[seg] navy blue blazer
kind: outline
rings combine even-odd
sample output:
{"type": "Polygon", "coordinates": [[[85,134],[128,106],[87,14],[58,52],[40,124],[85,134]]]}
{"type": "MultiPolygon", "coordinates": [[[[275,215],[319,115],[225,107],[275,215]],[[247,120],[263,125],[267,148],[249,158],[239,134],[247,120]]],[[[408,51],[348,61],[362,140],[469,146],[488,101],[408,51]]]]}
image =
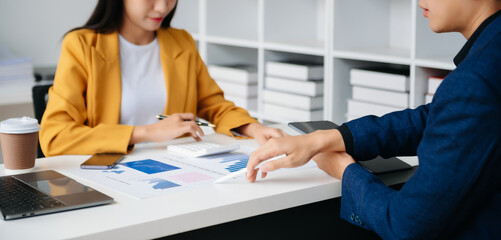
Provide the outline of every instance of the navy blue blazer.
{"type": "MultiPolygon", "coordinates": [[[[344,172],[342,184],[341,218],[367,229],[374,231],[384,239],[423,239],[438,238],[501,239],[501,18],[498,14],[492,16],[493,20],[480,33],[463,60],[443,81],[430,104],[385,115],[381,117],[369,116],[345,123],[343,127],[348,127],[353,142],[352,155],[356,160],[368,160],[380,155],[384,157],[417,155],[419,159],[419,166],[413,177],[398,191],[385,186],[379,179],[365,170],[358,164],[350,164],[344,172]]],[[[346,134],[342,132],[344,139],[346,134]]]]}

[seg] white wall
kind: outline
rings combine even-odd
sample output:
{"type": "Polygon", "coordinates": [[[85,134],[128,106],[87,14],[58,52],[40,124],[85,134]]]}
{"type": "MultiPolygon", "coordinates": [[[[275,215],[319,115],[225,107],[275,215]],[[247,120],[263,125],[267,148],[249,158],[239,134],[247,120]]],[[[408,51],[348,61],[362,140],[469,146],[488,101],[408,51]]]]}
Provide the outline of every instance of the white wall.
{"type": "MultiPolygon", "coordinates": [[[[97,0],[0,0],[0,45],[6,46],[13,53],[18,56],[24,57],[31,56],[35,67],[42,66],[56,66],[60,53],[60,46],[63,35],[70,29],[83,25],[90,16],[96,4],[97,0]]],[[[0,105],[0,121],[12,117],[29,116],[33,116],[33,108],[31,103],[24,103],[13,105],[0,105]]],[[[0,149],[0,164],[3,162],[0,149]]]]}
{"type": "Polygon", "coordinates": [[[26,57],[28,56],[32,57],[34,66],[56,66],[60,53],[60,46],[63,35],[70,29],[83,25],[90,16],[96,4],[97,0],[0,0],[0,45],[5,46],[18,56],[26,57]]]}

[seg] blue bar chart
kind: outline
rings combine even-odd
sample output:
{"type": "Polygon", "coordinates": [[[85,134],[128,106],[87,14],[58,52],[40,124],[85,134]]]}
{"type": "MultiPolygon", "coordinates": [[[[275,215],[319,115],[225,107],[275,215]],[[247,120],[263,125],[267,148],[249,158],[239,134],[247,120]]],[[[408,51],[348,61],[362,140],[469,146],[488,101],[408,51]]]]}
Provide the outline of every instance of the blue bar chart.
{"type": "Polygon", "coordinates": [[[220,163],[225,164],[231,164],[224,168],[230,172],[235,172],[246,167],[247,163],[249,159],[249,155],[240,153],[227,153],[229,154],[225,154],[220,163]]]}
{"type": "Polygon", "coordinates": [[[226,168],[229,172],[235,172],[246,167],[248,161],[248,157],[247,159],[238,160],[238,161],[226,168]]]}

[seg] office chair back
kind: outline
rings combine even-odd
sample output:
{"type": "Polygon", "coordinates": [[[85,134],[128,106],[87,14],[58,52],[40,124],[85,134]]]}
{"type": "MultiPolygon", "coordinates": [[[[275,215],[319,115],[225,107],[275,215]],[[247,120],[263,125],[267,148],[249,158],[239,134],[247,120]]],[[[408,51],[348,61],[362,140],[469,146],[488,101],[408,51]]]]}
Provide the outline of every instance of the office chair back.
{"type": "MultiPolygon", "coordinates": [[[[35,117],[38,121],[40,123],[43,116],[44,111],[45,111],[48,99],[48,92],[49,88],[53,85],[53,81],[41,81],[43,82],[39,82],[33,86],[32,91],[32,95],[34,111],[35,117]]],[[[45,157],[42,151],[41,150],[40,145],[38,142],[37,153],[37,158],[41,158],[45,157]]]]}

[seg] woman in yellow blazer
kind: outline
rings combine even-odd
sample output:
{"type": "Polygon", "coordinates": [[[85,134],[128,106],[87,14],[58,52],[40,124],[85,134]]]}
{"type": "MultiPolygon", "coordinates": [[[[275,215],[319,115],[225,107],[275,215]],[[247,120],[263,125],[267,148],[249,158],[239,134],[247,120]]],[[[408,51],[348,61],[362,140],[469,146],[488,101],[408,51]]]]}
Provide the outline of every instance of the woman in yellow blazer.
{"type": "MultiPolygon", "coordinates": [[[[169,27],[177,5],[177,0],[99,0],[93,14],[83,27],[72,30],[65,36],[53,86],[49,91],[49,100],[41,123],[40,142],[43,151],[46,156],[66,154],[90,154],[106,152],[127,153],[134,144],[147,141],[159,142],[169,140],[188,133],[199,141],[204,132],[194,122],[196,116],[209,120],[217,126],[215,131],[232,136],[234,131],[256,139],[260,143],[264,143],[268,138],[284,136],[283,132],[277,129],[265,127],[249,116],[247,111],[224,99],[223,92],[209,75],[207,69],[199,55],[194,41],[187,32],[169,27]],[[123,71],[128,69],[121,69],[119,35],[132,45],[143,46],[158,40],[160,63],[166,89],[152,89],[148,91],[166,91],[166,101],[163,113],[170,116],[166,119],[144,125],[131,125],[121,124],[121,111],[131,111],[131,109],[123,109],[122,100],[132,96],[122,96],[123,71]]],[[[151,112],[151,118],[155,118],[156,112],[151,112]]]]}

